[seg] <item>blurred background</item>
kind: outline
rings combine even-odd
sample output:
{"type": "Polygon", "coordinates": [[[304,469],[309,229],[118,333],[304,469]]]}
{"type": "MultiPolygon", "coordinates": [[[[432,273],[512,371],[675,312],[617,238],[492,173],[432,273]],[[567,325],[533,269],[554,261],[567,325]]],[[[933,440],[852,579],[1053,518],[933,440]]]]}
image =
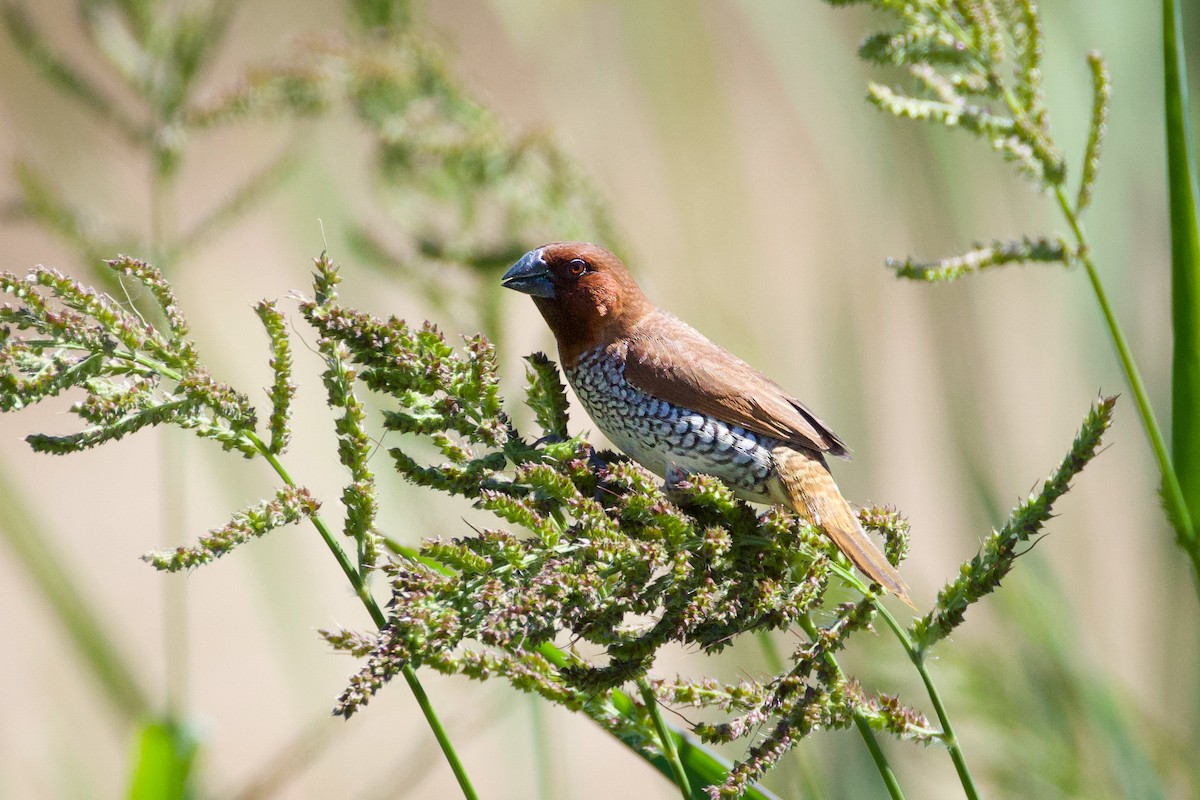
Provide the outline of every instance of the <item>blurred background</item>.
{"type": "MultiPolygon", "coordinates": [[[[856,457],[833,470],[852,502],[893,504],[912,521],[912,551],[904,571],[923,610],[1011,506],[1059,461],[1095,395],[1126,391],[1084,274],[1051,267],[1012,268],[938,287],[897,281],[884,258],[951,256],[978,241],[1063,231],[1057,212],[979,140],[881,115],[863,99],[866,81],[896,78],[859,63],[854,50],[874,19],[809,0],[704,3],[558,0],[449,0],[389,8],[409,47],[434,53],[412,81],[448,87],[393,114],[360,85],[349,101],[270,95],[273,65],[291,65],[314,86],[339,79],[331,63],[380,70],[400,41],[366,33],[370,4],[264,0],[232,6],[176,105],[166,76],[150,103],[126,77],[140,69],[123,7],[183,20],[206,3],[56,2],[6,12],[10,36],[0,38],[0,193],[4,270],[19,273],[41,262],[119,293],[97,264],[120,250],[164,264],[212,371],[265,404],[268,346],[250,306],[259,299],[308,290],[311,259],[327,246],[343,270],[343,299],[374,313],[433,320],[448,332],[485,330],[499,342],[510,404],[519,415],[522,355],[553,345],[529,298],[496,290],[497,275],[523,250],[560,237],[601,240],[620,250],[652,298],[790,388],[847,439],[856,457]],[[48,47],[92,83],[75,95],[45,77],[48,47]],[[237,85],[268,91],[261,113],[225,103],[237,85]],[[151,143],[121,132],[121,120],[162,125],[151,143]],[[462,153],[482,156],[447,165],[441,133],[462,153]],[[113,97],[119,116],[80,96],[113,97]]],[[[137,559],[145,550],[189,541],[271,490],[266,469],[174,432],[150,431],[78,457],[34,456],[21,440],[28,432],[73,430],[64,401],[0,418],[0,621],[0,797],[112,797],[126,792],[141,718],[173,707],[198,736],[201,797],[454,797],[457,788],[407,690],[393,685],[349,723],[327,717],[355,663],[328,650],[316,628],[370,625],[322,543],[309,528],[283,529],[190,576],[162,576],[137,559]],[[106,657],[84,655],[89,631],[106,657]]],[[[1129,400],[1121,402],[1107,450],[1081,476],[1043,540],[940,650],[933,668],[974,770],[988,797],[1194,797],[1200,786],[1193,757],[1200,734],[1197,593],[1161,512],[1150,451],[1129,400]]],[[[1162,419],[1169,421],[1169,284],[1158,15],[1138,5],[1065,0],[1045,6],[1047,99],[1057,141],[1077,164],[1089,114],[1088,49],[1107,56],[1116,88],[1097,195],[1086,220],[1096,257],[1162,419]]],[[[483,797],[675,797],[673,787],[593,724],[496,684],[456,682],[430,674],[423,679],[483,797]]],[[[858,736],[845,731],[806,740],[766,784],[786,797],[886,797],[858,736]]],[[[333,509],[342,479],[309,332],[297,324],[297,435],[287,463],[333,509]]],[[[400,540],[463,534],[479,512],[382,477],[385,528],[400,540]]],[[[916,675],[890,638],[876,637],[846,655],[852,674],[927,711],[916,675]]],[[[961,791],[944,750],[884,742],[910,797],[957,797],[961,791]]],[[[767,670],[757,642],[745,642],[712,663],[685,653],[655,670],[734,678],[767,670]]]]}

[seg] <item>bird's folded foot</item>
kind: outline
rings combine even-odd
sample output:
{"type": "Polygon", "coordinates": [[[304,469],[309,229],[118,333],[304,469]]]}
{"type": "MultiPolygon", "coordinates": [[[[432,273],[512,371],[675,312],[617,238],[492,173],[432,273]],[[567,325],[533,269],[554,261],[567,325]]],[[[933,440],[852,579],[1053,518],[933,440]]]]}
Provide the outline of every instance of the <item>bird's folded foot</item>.
{"type": "Polygon", "coordinates": [[[588,459],[588,463],[589,467],[596,471],[603,470],[607,470],[612,464],[629,461],[628,457],[610,450],[597,450],[591,447],[588,459]]]}

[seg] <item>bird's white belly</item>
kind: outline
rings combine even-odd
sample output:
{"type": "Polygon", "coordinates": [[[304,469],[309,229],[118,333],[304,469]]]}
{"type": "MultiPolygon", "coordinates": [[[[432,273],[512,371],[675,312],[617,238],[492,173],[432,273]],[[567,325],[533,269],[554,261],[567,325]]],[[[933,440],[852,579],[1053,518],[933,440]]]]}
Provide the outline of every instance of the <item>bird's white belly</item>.
{"type": "Polygon", "coordinates": [[[722,479],[742,498],[758,502],[772,502],[774,465],[771,452],[781,442],[647,395],[626,382],[622,363],[601,351],[585,355],[576,368],[568,371],[567,376],[586,410],[600,429],[619,449],[651,471],[665,476],[670,467],[689,473],[705,473],[722,479]]]}

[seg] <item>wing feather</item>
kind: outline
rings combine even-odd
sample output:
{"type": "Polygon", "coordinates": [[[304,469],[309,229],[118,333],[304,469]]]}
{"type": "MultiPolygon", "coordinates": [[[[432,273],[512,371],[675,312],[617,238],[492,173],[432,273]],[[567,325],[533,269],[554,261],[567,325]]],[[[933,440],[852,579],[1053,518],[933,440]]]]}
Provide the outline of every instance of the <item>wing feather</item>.
{"type": "Polygon", "coordinates": [[[625,379],[637,389],[652,396],[760,434],[774,437],[794,446],[838,456],[849,456],[843,441],[806,407],[777,384],[685,323],[666,312],[656,311],[639,323],[627,340],[625,379]]]}

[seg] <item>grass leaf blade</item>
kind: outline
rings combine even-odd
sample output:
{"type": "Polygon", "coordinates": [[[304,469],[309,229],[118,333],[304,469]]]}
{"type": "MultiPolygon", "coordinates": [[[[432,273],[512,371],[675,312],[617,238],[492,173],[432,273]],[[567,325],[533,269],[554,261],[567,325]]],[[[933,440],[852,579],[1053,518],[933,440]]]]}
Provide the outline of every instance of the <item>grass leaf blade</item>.
{"type": "MultiPolygon", "coordinates": [[[[1172,457],[1187,506],[1194,520],[1200,512],[1200,418],[1194,410],[1200,406],[1200,229],[1197,218],[1197,195],[1195,165],[1189,132],[1185,59],[1182,37],[1182,14],[1177,0],[1163,0],[1164,91],[1172,254],[1172,313],[1174,346],[1172,372],[1172,457]]],[[[1195,551],[1195,530],[1189,530],[1189,549],[1195,551]]]]}
{"type": "Polygon", "coordinates": [[[174,722],[155,720],[144,725],[139,733],[135,764],[128,797],[132,800],[184,800],[197,796],[192,781],[192,769],[199,746],[199,742],[187,727],[174,722]]]}

